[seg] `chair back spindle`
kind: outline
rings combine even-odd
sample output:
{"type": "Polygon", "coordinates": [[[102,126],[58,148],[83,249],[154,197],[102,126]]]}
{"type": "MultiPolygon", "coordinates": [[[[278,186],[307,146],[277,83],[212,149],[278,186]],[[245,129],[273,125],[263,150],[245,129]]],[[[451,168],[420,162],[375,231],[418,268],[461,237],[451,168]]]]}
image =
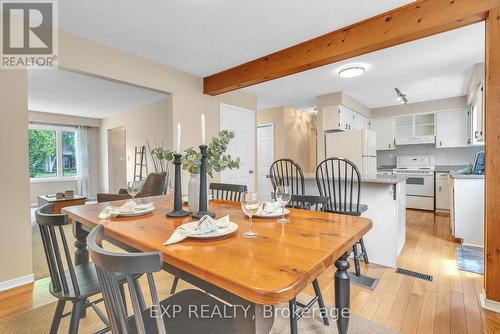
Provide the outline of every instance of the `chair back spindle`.
{"type": "Polygon", "coordinates": [[[53,292],[62,292],[66,295],[72,292],[77,296],[80,296],[80,290],[74,268],[63,226],[68,224],[67,215],[63,214],[57,214],[53,213],[54,209],[54,204],[48,204],[38,209],[35,212],[36,221],[39,227],[43,246],[49,270],[53,292]],[[69,273],[69,280],[66,274],[66,270],[64,262],[66,262],[67,269],[69,273]]]}
{"type": "Polygon", "coordinates": [[[245,185],[232,184],[220,183],[211,183],[209,187],[210,190],[214,199],[218,199],[232,201],[241,201],[241,193],[247,192],[247,186],[245,185]]]}
{"type": "Polygon", "coordinates": [[[292,195],[288,207],[313,211],[325,211],[328,203],[328,198],[323,196],[298,195],[292,195]]]}
{"type": "Polygon", "coordinates": [[[316,180],[320,196],[328,197],[328,202],[325,209],[327,211],[346,214],[359,215],[360,209],[361,175],[355,164],[348,159],[340,158],[328,158],[320,163],[316,170],[316,180]]]}
{"type": "Polygon", "coordinates": [[[281,159],[274,161],[270,168],[270,176],[274,192],[278,186],[289,186],[291,189],[291,193],[294,194],[305,195],[305,185],[303,172],[299,164],[294,161],[290,159],[281,159]]]}
{"type": "MultiPolygon", "coordinates": [[[[97,225],[89,234],[87,238],[88,247],[91,259],[94,261],[99,281],[102,287],[102,292],[108,316],[110,320],[111,328],[113,333],[117,333],[126,334],[130,332],[144,334],[150,330],[145,327],[143,295],[138,280],[140,274],[146,274],[152,305],[159,305],[159,300],[152,272],[159,272],[162,268],[162,256],[160,252],[135,253],[114,253],[103,249],[102,244],[104,237],[104,229],[103,225],[97,225]],[[131,325],[127,318],[125,307],[125,302],[120,291],[116,273],[123,273],[126,277],[130,299],[134,313],[134,322],[135,328],[131,328],[131,325]]],[[[165,326],[162,319],[159,315],[156,319],[156,332],[161,334],[165,333],[165,326]]]]}

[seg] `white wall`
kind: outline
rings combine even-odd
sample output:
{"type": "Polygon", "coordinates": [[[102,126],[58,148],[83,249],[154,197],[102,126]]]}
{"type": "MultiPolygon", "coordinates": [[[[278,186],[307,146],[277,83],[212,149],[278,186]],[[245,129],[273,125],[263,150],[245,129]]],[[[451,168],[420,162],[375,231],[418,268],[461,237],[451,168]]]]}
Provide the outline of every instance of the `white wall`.
{"type": "Polygon", "coordinates": [[[410,103],[406,105],[399,105],[391,106],[387,107],[375,108],[371,110],[373,118],[384,117],[396,116],[400,116],[421,113],[426,113],[447,110],[465,108],[467,105],[465,96],[461,96],[463,97],[458,97],[434,100],[414,103],[410,103]]]}
{"type": "Polygon", "coordinates": [[[475,153],[484,150],[484,146],[480,146],[457,148],[437,148],[432,144],[425,145],[410,145],[398,146],[396,150],[390,151],[377,151],[377,165],[396,165],[396,157],[399,155],[434,155],[436,160],[436,165],[468,165],[473,164],[475,153]]]}

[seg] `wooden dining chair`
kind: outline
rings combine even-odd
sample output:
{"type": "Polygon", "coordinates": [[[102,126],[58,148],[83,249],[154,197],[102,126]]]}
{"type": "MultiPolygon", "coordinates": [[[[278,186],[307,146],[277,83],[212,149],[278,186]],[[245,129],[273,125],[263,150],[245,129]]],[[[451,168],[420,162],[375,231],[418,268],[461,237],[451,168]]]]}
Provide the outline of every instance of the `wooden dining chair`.
{"type": "MultiPolygon", "coordinates": [[[[329,198],[324,211],[355,216],[360,216],[369,208],[365,205],[360,203],[361,185],[361,178],[359,170],[354,163],[347,159],[333,157],[325,160],[320,163],[316,170],[316,181],[320,195],[329,198]]],[[[355,272],[357,277],[361,275],[360,264],[360,259],[369,264],[368,257],[364,243],[362,238],[354,244],[352,249],[354,256],[355,272]]]]}
{"type": "MultiPolygon", "coordinates": [[[[61,319],[70,315],[71,317],[69,329],[69,333],[73,334],[78,332],[79,322],[83,311],[91,306],[107,328],[98,332],[104,332],[109,331],[109,324],[108,320],[102,311],[98,308],[97,304],[101,302],[102,298],[92,302],[88,301],[88,298],[100,294],[101,290],[93,263],[89,263],[73,266],[72,261],[63,227],[69,222],[66,214],[54,214],[54,204],[48,204],[38,209],[35,213],[36,221],[39,226],[44,250],[49,270],[51,281],[49,287],[50,293],[59,300],[58,301],[50,329],[51,334],[57,333],[61,319]],[[71,302],[73,306],[71,312],[63,314],[66,302],[71,302]]],[[[125,280],[125,276],[121,275],[116,277],[122,292],[125,280]]]]}
{"type": "Polygon", "coordinates": [[[294,161],[290,159],[281,159],[274,161],[270,168],[270,176],[273,188],[276,193],[277,186],[289,186],[291,189],[291,194],[296,194],[305,195],[305,184],[303,172],[299,164],[294,161]]]}
{"type": "Polygon", "coordinates": [[[241,201],[241,193],[247,192],[247,186],[245,185],[232,184],[220,183],[211,183],[208,190],[211,190],[212,195],[214,199],[228,200],[233,201],[241,201]]]}
{"type": "Polygon", "coordinates": [[[216,316],[205,318],[200,313],[196,313],[198,317],[193,315],[193,310],[203,310],[203,314],[213,315],[215,310],[224,310],[227,305],[199,290],[192,289],[184,290],[160,301],[157,292],[153,273],[162,270],[163,262],[161,252],[131,253],[114,253],[102,248],[102,242],[104,235],[104,225],[98,225],[88,234],[87,241],[90,256],[95,264],[99,281],[103,288],[103,295],[107,313],[110,320],[112,332],[122,334],[136,333],[140,334],[151,333],[203,333],[207,334],[224,333],[235,333],[232,317],[216,316]],[[125,309],[125,299],[118,291],[117,273],[122,273],[126,276],[130,299],[134,313],[133,317],[128,318],[125,309]],[[137,274],[146,274],[148,286],[151,297],[151,306],[147,308],[137,274]],[[173,314],[174,309],[178,310],[173,314]]]}

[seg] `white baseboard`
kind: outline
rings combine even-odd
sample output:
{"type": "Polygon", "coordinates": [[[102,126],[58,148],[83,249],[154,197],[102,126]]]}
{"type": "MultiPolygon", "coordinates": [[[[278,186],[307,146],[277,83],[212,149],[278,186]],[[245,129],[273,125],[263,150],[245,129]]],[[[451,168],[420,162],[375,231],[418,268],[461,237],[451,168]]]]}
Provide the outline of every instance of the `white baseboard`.
{"type": "Polygon", "coordinates": [[[480,293],[480,299],[481,307],[488,310],[493,312],[500,313],[500,302],[498,302],[491,300],[486,299],[486,296],[484,291],[480,293]]]}
{"type": "Polygon", "coordinates": [[[31,283],[34,281],[34,274],[24,276],[20,277],[10,280],[2,282],[0,282],[0,292],[3,291],[7,290],[20,286],[31,283]]]}

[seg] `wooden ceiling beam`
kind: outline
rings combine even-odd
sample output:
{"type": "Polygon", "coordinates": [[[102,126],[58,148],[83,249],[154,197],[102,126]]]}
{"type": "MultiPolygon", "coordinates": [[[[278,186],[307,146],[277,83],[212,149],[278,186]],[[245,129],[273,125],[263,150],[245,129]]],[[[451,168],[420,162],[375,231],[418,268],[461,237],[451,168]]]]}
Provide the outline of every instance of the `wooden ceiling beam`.
{"type": "Polygon", "coordinates": [[[293,46],[212,75],[204,77],[204,94],[216,95],[308,70],[407,42],[422,38],[485,20],[489,11],[494,8],[500,7],[500,0],[421,0],[410,4],[293,46]]]}

